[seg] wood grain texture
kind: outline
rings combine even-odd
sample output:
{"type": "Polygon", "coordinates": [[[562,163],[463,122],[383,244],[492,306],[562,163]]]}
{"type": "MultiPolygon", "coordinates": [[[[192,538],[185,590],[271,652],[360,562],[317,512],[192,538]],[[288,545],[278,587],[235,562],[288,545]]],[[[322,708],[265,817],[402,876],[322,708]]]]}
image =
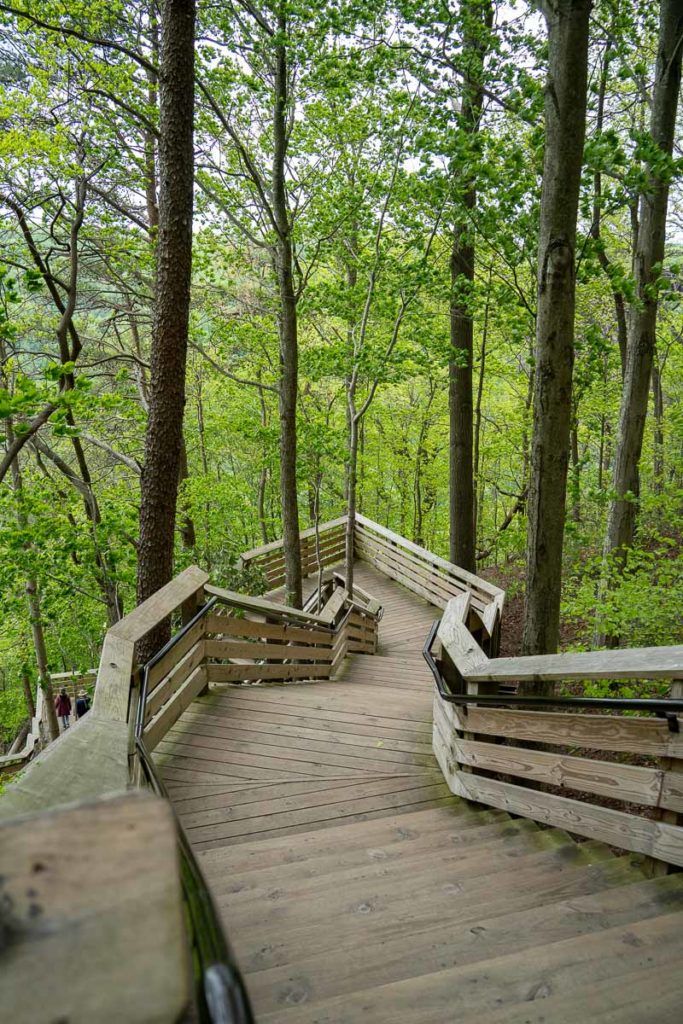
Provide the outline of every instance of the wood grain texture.
{"type": "Polygon", "coordinates": [[[107,794],[119,793],[127,789],[129,784],[129,729],[126,721],[115,721],[101,717],[93,710],[47,747],[29,764],[19,778],[5,789],[0,800],[0,820],[69,803],[92,799],[107,794]]]}
{"type": "Polygon", "coordinates": [[[169,807],[162,801],[140,793],[104,800],[3,825],[0,829],[0,875],[2,879],[2,984],[0,988],[0,1017],[15,1024],[52,1024],[56,1021],[108,1024],[179,1020],[190,1000],[190,967],[180,886],[175,828],[169,807]]]}
{"type": "Polygon", "coordinates": [[[582,802],[552,793],[526,789],[514,784],[463,772],[456,769],[449,772],[448,784],[455,795],[494,807],[604,842],[622,849],[646,855],[673,865],[683,866],[683,828],[604,807],[582,802]]]}
{"type": "Polygon", "coordinates": [[[504,738],[525,740],[557,746],[583,747],[595,750],[626,751],[638,754],[678,758],[683,758],[683,733],[671,732],[665,720],[628,717],[623,715],[572,714],[563,712],[527,711],[499,708],[468,707],[467,715],[460,709],[442,702],[443,708],[455,728],[473,733],[500,736],[504,738]]]}

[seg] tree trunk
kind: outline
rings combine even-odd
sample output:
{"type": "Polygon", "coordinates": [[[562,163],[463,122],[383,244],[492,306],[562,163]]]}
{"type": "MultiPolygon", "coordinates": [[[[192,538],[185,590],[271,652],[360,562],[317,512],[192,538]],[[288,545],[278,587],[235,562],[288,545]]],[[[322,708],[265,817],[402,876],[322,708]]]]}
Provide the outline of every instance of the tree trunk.
{"type": "MultiPolygon", "coordinates": [[[[613,295],[622,378],[625,372],[627,340],[626,304],[623,293],[615,286],[611,271],[611,263],[605,251],[601,236],[602,204],[602,174],[597,170],[594,175],[594,194],[591,233],[597,244],[596,249],[598,261],[610,285],[613,295]]],[[[599,137],[603,130],[605,101],[609,74],[610,56],[613,45],[613,38],[608,38],[605,46],[599,82],[596,115],[595,136],[599,137]]]]}
{"type": "Polygon", "coordinates": [[[578,440],[578,416],[576,408],[573,409],[570,431],[571,465],[572,469],[571,484],[571,490],[572,506],[571,510],[572,520],[576,523],[580,523],[581,519],[581,471],[578,440]]]}
{"type": "Polygon", "coordinates": [[[354,544],[357,490],[357,471],[359,423],[352,394],[348,399],[349,413],[349,427],[350,431],[346,481],[347,515],[345,539],[345,577],[346,589],[350,597],[353,597],[354,575],[354,544]]]}
{"type": "MultiPolygon", "coordinates": [[[[193,156],[195,0],[164,0],[161,15],[159,90],[160,128],[159,151],[159,217],[154,319],[152,333],[149,411],[145,443],[145,458],[141,481],[140,532],[137,593],[142,602],[171,579],[173,572],[174,535],[181,457],[191,277],[194,161],[193,156]]],[[[170,637],[170,621],[149,633],[139,644],[138,658],[143,663],[170,637]]]]}
{"type": "MultiPolygon", "coordinates": [[[[464,216],[454,227],[450,265],[451,283],[450,318],[450,333],[453,357],[449,367],[450,465],[450,561],[469,571],[476,572],[476,542],[475,497],[473,467],[473,395],[472,391],[473,323],[471,308],[473,293],[475,262],[474,230],[471,216],[476,208],[476,178],[473,172],[465,181],[461,201],[464,216]]],[[[489,38],[493,17],[493,5],[485,0],[469,0],[462,8],[463,27],[462,43],[467,69],[463,79],[463,90],[458,129],[469,139],[472,150],[470,161],[474,160],[472,141],[478,133],[483,100],[482,80],[484,59],[489,46],[489,38]]]]}
{"type": "Polygon", "coordinates": [[[266,519],[265,504],[266,492],[268,477],[268,468],[263,466],[260,472],[257,493],[257,511],[262,542],[264,545],[269,543],[269,538],[266,519]]]}
{"type": "Polygon", "coordinates": [[[298,350],[296,298],[293,279],[293,257],[290,220],[285,183],[285,172],[288,130],[288,69],[286,44],[287,20],[281,7],[278,13],[278,41],[275,48],[275,93],[273,115],[273,158],[272,173],[273,211],[277,232],[275,259],[279,296],[280,381],[279,386],[281,493],[286,602],[297,608],[302,607],[302,582],[297,483],[297,426],[298,350]]]}
{"type": "Polygon", "coordinates": [[[638,301],[630,311],[627,355],[614,460],[612,483],[615,496],[610,505],[604,551],[606,556],[615,555],[622,562],[633,543],[640,486],[639,469],[656,338],[657,290],[664,254],[670,171],[668,159],[673,151],[677,107],[680,88],[683,23],[683,10],[680,0],[662,0],[660,10],[660,26],[655,81],[651,113],[650,136],[662,155],[657,167],[650,166],[648,188],[640,196],[637,238],[634,262],[634,274],[638,301]]]}
{"type": "Polygon", "coordinates": [[[22,667],[21,677],[22,679],[22,686],[28,715],[31,720],[34,716],[35,718],[36,710],[30,675],[26,667],[22,667]]]}
{"type": "Polygon", "coordinates": [[[478,533],[478,528],[483,506],[483,489],[481,477],[480,455],[481,437],[482,402],[486,363],[489,317],[490,311],[492,276],[493,270],[492,265],[489,270],[482,331],[476,403],[474,408],[473,447],[474,511],[474,526],[475,546],[478,533]]]}
{"type": "Polygon", "coordinates": [[[559,640],[559,619],[574,351],[575,269],[576,226],[585,129],[588,35],[591,0],[559,0],[552,6],[544,5],[549,41],[549,69],[545,99],[546,140],[540,220],[534,404],[527,542],[527,593],[523,642],[524,654],[556,652],[559,640]]]}
{"type": "Polygon", "coordinates": [[[653,445],[653,489],[656,494],[661,494],[664,476],[664,431],[663,427],[664,409],[664,401],[661,370],[655,350],[653,362],[652,375],[653,412],[655,423],[653,445]]]}
{"type": "MultiPolygon", "coordinates": [[[[180,526],[179,528],[183,546],[186,550],[192,551],[196,545],[196,533],[194,523],[187,506],[187,500],[185,500],[181,511],[180,526]]],[[[184,436],[181,440],[179,475],[179,489],[189,477],[189,473],[186,444],[185,446],[184,436]]]]}

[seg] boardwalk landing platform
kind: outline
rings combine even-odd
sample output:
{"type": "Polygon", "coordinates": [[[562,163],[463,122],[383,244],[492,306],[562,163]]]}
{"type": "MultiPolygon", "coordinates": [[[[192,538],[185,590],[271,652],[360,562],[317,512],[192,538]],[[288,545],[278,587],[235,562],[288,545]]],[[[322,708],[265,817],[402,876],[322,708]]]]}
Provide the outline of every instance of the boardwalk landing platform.
{"type": "Polygon", "coordinates": [[[419,652],[437,609],[361,561],[355,581],[384,605],[378,655],[351,655],[339,680],[281,686],[218,686],[194,701],[158,746],[154,757],[222,912],[259,1021],[304,1024],[435,1024],[475,1021],[479,1024],[608,1024],[679,1024],[683,1017],[683,874],[647,879],[636,855],[615,856],[609,847],[593,841],[577,844],[567,833],[452,797],[432,753],[432,680],[419,652]]]}

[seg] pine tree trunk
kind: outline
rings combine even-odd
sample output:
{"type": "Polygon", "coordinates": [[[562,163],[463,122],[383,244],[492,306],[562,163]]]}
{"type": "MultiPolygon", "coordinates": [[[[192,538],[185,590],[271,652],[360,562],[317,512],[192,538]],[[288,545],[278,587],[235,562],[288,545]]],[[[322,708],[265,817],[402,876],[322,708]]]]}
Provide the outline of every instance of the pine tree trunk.
{"type": "MultiPolygon", "coordinates": [[[[657,306],[657,283],[664,254],[669,185],[667,174],[658,174],[656,169],[650,167],[648,188],[640,197],[637,238],[634,263],[635,284],[638,301],[630,311],[627,355],[614,459],[612,485],[615,496],[610,505],[604,550],[606,556],[615,555],[622,562],[633,543],[640,488],[639,469],[656,338],[657,306]]],[[[677,106],[680,89],[683,24],[683,6],[679,0],[661,0],[660,24],[655,81],[649,134],[659,150],[670,157],[673,151],[677,106]]]]}
{"type": "MultiPolygon", "coordinates": [[[[193,156],[195,0],[165,0],[161,13],[159,92],[159,217],[154,317],[152,335],[149,408],[141,486],[140,529],[137,594],[142,602],[171,579],[173,572],[174,538],[179,475],[180,477],[191,276],[194,160],[193,156]]],[[[169,638],[170,628],[168,621],[146,636],[139,645],[138,658],[143,663],[169,638]]]]}
{"type": "Polygon", "coordinates": [[[575,249],[578,202],[585,130],[588,36],[591,0],[558,0],[552,7],[544,5],[549,37],[549,69],[545,100],[546,139],[540,221],[535,373],[527,545],[527,591],[523,643],[525,654],[556,652],[558,645],[563,541],[572,398],[572,378],[574,355],[575,249]]]}
{"type": "MultiPolygon", "coordinates": [[[[476,528],[473,459],[473,402],[472,379],[473,347],[473,322],[471,309],[475,266],[475,249],[472,216],[476,208],[476,180],[473,173],[465,182],[461,199],[463,217],[454,227],[450,266],[451,282],[450,333],[453,358],[449,366],[450,468],[450,561],[469,571],[476,571],[476,528]]],[[[485,0],[468,0],[461,9],[463,22],[462,45],[466,69],[458,129],[472,141],[478,133],[483,101],[482,81],[484,59],[489,46],[489,38],[493,17],[493,5],[485,0]]]]}

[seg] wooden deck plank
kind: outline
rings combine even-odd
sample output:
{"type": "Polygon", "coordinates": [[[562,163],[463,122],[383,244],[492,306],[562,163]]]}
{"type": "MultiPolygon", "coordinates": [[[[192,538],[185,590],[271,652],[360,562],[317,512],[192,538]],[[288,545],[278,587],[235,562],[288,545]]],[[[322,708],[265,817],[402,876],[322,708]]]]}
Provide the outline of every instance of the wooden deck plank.
{"type": "MultiPolygon", "coordinates": [[[[338,959],[322,953],[299,962],[294,978],[290,966],[261,971],[254,979],[255,1011],[259,1014],[331,998],[399,980],[437,971],[444,962],[461,964],[478,963],[503,955],[513,948],[521,951],[535,949],[540,931],[547,943],[600,931],[607,921],[612,927],[628,927],[632,922],[683,909],[683,886],[677,886],[677,900],[662,900],[666,893],[656,879],[539,907],[483,919],[475,929],[450,920],[424,934],[419,946],[411,933],[399,933],[382,943],[366,943],[346,956],[342,967],[338,959]]],[[[545,1022],[557,1019],[546,1015],[545,1022]]]]}

